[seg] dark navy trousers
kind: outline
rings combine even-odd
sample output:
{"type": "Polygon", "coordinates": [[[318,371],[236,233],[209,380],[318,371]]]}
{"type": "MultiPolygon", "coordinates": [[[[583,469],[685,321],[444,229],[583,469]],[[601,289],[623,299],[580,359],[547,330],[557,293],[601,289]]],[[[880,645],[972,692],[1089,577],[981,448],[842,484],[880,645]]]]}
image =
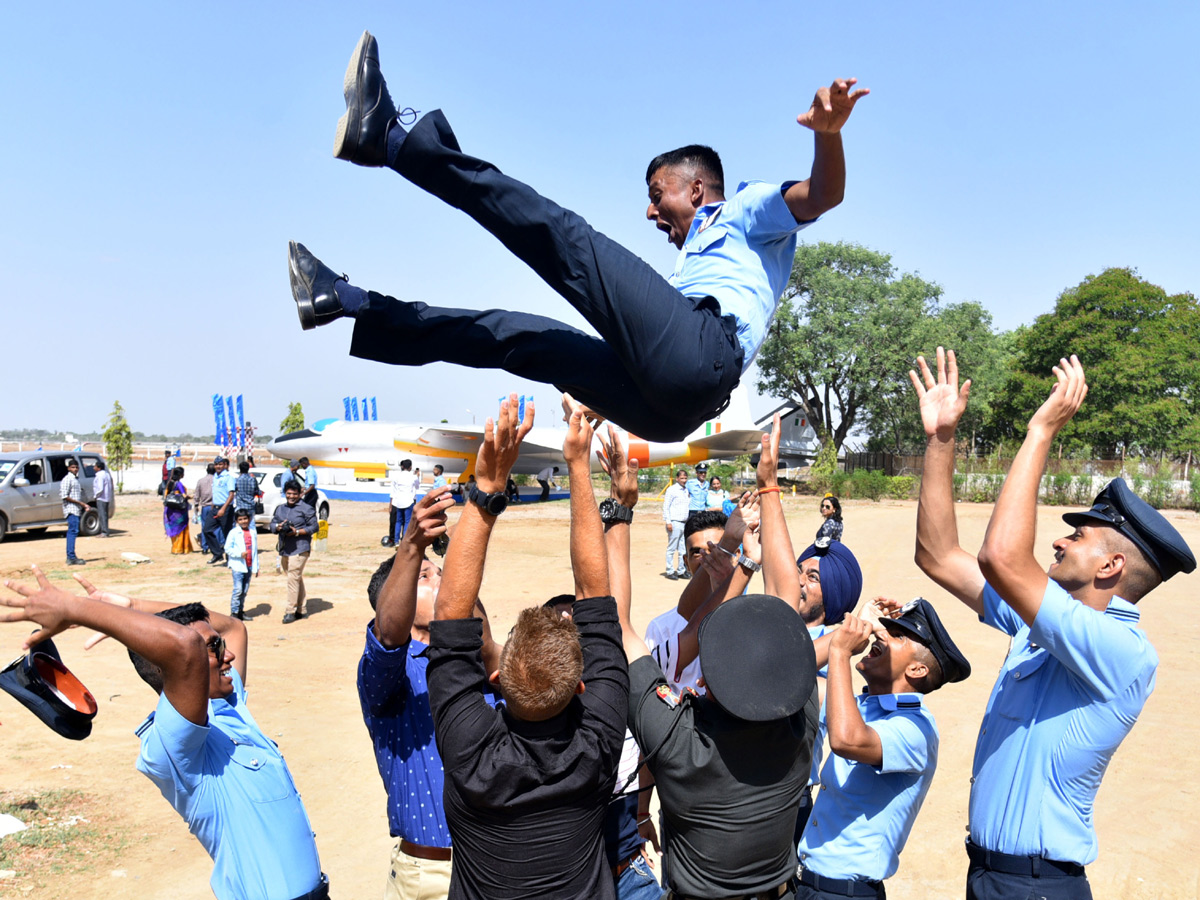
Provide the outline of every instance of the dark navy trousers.
{"type": "Polygon", "coordinates": [[[714,298],[685,298],[641,259],[590,227],[582,217],[549,201],[489,163],[463,154],[442,112],[434,110],[416,123],[392,156],[391,167],[408,180],[475,219],[579,311],[599,334],[599,339],[553,319],[514,311],[439,308],[369,292],[369,304],[358,312],[351,347],[353,356],[394,364],[415,365],[443,361],[475,368],[496,368],[567,391],[595,411],[647,440],[679,440],[721,410],[740,377],[743,355],[732,316],[723,316],[714,298]]]}

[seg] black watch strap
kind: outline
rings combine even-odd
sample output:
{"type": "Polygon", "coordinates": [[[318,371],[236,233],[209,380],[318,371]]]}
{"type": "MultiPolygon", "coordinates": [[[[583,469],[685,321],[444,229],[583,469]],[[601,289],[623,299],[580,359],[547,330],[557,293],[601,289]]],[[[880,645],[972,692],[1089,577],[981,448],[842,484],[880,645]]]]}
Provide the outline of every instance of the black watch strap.
{"type": "Polygon", "coordinates": [[[600,503],[599,510],[603,524],[610,525],[618,523],[631,523],[633,518],[633,512],[632,508],[621,505],[615,499],[607,498],[600,503]]]}
{"type": "Polygon", "coordinates": [[[508,504],[508,498],[504,492],[485,493],[476,484],[472,484],[468,493],[468,499],[490,515],[498,516],[505,510],[508,504]]]}

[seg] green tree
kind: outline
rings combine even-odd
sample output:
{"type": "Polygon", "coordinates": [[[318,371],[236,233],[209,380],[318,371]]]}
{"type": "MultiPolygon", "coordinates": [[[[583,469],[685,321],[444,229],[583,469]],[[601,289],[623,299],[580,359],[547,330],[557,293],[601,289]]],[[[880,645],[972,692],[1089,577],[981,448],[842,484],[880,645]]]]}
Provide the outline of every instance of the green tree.
{"type": "Polygon", "coordinates": [[[115,402],[102,434],[108,464],[113,473],[118,493],[123,492],[123,472],[129,468],[131,462],[133,449],[133,434],[126,420],[123,409],[119,401],[115,402]]]}
{"type": "Polygon", "coordinates": [[[301,402],[291,402],[288,406],[288,411],[284,418],[280,423],[279,427],[279,431],[281,435],[304,429],[305,423],[301,402]]]}
{"type": "Polygon", "coordinates": [[[937,311],[942,288],[913,274],[897,274],[889,256],[851,243],[821,243],[798,248],[788,286],[757,360],[760,371],[757,389],[795,402],[815,428],[822,443],[840,449],[853,427],[873,421],[883,427],[896,417],[896,405],[927,330],[928,319],[937,311]]]}
{"type": "Polygon", "coordinates": [[[1059,453],[1090,450],[1105,456],[1183,454],[1195,447],[1200,409],[1200,308],[1191,294],[1168,296],[1162,288],[1142,280],[1132,268],[1110,268],[1061,293],[1053,310],[1016,335],[1017,355],[1009,377],[996,403],[992,426],[1000,436],[1022,438],[1030,415],[1044,399],[1057,360],[1075,353],[1087,371],[1089,390],[1087,401],[1060,435],[1059,453]]]}

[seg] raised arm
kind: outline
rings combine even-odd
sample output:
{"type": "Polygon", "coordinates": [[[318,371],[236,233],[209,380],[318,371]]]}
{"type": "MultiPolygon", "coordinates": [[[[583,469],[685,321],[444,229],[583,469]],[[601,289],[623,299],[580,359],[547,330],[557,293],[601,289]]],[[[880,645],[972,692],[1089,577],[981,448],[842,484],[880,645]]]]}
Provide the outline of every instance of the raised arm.
{"type": "MultiPolygon", "coordinates": [[[[490,537],[496,518],[468,499],[447,552],[445,566],[436,604],[435,618],[439,620],[468,618],[472,616],[479,592],[490,537]]],[[[526,402],[524,421],[518,420],[518,401],[515,393],[502,402],[496,421],[489,417],[485,425],[484,439],[476,458],[475,476],[478,490],[484,493],[503,492],[509,473],[518,455],[520,443],[532,427],[534,411],[532,402],[526,402]]]]}
{"type": "MultiPolygon", "coordinates": [[[[610,590],[616,601],[624,648],[628,663],[650,653],[641,636],[633,628],[631,622],[632,588],[630,566],[630,523],[618,521],[606,527],[604,537],[607,554],[610,590]]],[[[601,459],[602,468],[611,477],[611,496],[619,505],[632,509],[636,506],[639,496],[637,479],[638,461],[629,458],[614,428],[609,424],[606,435],[601,431],[600,440],[604,449],[601,459]]]]}
{"type": "Polygon", "coordinates": [[[835,80],[829,88],[823,87],[818,90],[809,110],[797,117],[797,123],[814,131],[814,158],[810,179],[792,184],[784,194],[784,199],[797,222],[810,221],[843,202],[845,184],[845,160],[840,132],[858,100],[870,93],[868,89],[851,90],[857,82],[856,78],[835,80]]]}
{"type": "Polygon", "coordinates": [[[871,635],[870,623],[848,613],[838,628],[830,636],[826,693],[826,719],[831,751],[844,758],[874,766],[882,765],[883,758],[882,743],[878,733],[865,723],[856,703],[851,673],[852,657],[865,649],[871,635]]]}
{"type": "Polygon", "coordinates": [[[446,532],[447,510],[454,505],[454,500],[446,487],[430,490],[416,505],[408,528],[397,546],[393,567],[377,598],[374,633],[385,648],[392,649],[407,644],[410,640],[416,613],[418,582],[426,550],[438,537],[446,532]]]}
{"type": "Polygon", "coordinates": [[[608,596],[610,592],[607,557],[602,525],[591,485],[590,459],[594,428],[583,408],[564,393],[564,404],[570,411],[563,451],[567,465],[570,489],[570,554],[575,586],[576,599],[608,596]]]}
{"type": "Polygon", "coordinates": [[[799,573],[795,561],[795,556],[782,507],[781,490],[778,484],[778,465],[781,428],[780,416],[776,412],[771,433],[763,435],[759,462],[755,473],[759,492],[760,536],[762,548],[762,569],[765,593],[778,597],[798,610],[801,599],[799,573]]]}
{"type": "Polygon", "coordinates": [[[209,651],[200,633],[189,627],[128,607],[70,594],[52,585],[35,565],[33,571],[38,583],[36,588],[11,581],[3,582],[13,593],[0,598],[0,604],[7,608],[0,614],[0,622],[33,621],[42,628],[25,639],[24,646],[29,647],[73,625],[88,627],[108,634],[161,669],[163,674],[164,692],[174,708],[191,722],[202,725],[207,722],[209,691],[209,651]]]}
{"type": "Polygon", "coordinates": [[[980,569],[1003,600],[1028,624],[1032,624],[1041,604],[1048,578],[1034,556],[1037,500],[1040,482],[1053,440],[1079,409],[1088,391],[1083,369],[1077,357],[1073,355],[1070,360],[1063,359],[1052,369],[1057,380],[1049,397],[1031,418],[1026,437],[1013,462],[994,509],[979,556],[980,569]]]}
{"type": "Polygon", "coordinates": [[[918,357],[919,375],[911,369],[909,375],[917,394],[927,442],[917,512],[916,563],[929,578],[963,602],[978,615],[983,615],[983,592],[985,581],[976,558],[960,546],[953,495],[953,476],[955,461],[955,431],[968,402],[970,381],[965,381],[960,388],[955,354],[937,347],[937,375],[935,379],[923,357],[918,357]]]}
{"type": "MultiPolygon", "coordinates": [[[[721,538],[716,546],[728,556],[732,558],[743,542],[744,533],[749,527],[757,528],[759,520],[759,512],[756,494],[748,498],[743,495],[743,500],[729,517],[721,538]]],[[[719,586],[712,578],[712,569],[704,570],[703,576],[690,579],[681,593],[677,606],[678,613],[685,619],[692,620],[698,611],[712,596],[719,586]]]]}

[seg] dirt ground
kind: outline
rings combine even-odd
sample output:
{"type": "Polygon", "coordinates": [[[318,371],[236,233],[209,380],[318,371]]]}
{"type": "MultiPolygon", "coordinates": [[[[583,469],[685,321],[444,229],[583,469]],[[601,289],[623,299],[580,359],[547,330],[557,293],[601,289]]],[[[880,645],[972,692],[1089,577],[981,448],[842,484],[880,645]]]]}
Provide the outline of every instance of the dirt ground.
{"type": "MultiPolygon", "coordinates": [[[[391,850],[384,795],[360,712],[354,678],[370,610],[364,593],[368,577],[386,552],[378,544],[387,524],[383,504],[334,502],[327,551],[314,555],[306,570],[311,617],[286,627],[281,622],[286,587],[269,552],[248,597],[250,649],[248,686],[255,716],[285,755],[313,823],[323,864],[337,898],[380,896],[391,850]]],[[[85,632],[79,629],[57,639],[66,661],[96,696],[100,707],[90,739],[74,744],[53,734],[6,694],[0,693],[0,784],[8,792],[75,789],[97,798],[126,824],[116,865],[104,855],[92,869],[59,874],[38,886],[25,872],[0,882],[0,896],[208,899],[211,861],[177,815],[133,765],[138,746],[133,731],[155,704],[153,694],[134,674],[123,648],[109,640],[84,653],[85,632]]],[[[1112,760],[1098,797],[1096,819],[1101,855],[1088,871],[1097,898],[1195,898],[1200,895],[1200,786],[1192,771],[1192,754],[1200,742],[1199,708],[1187,683],[1200,660],[1200,622],[1191,607],[1197,576],[1180,576],[1157,590],[1145,603],[1143,625],[1161,657],[1157,687],[1136,727],[1112,760]]],[[[906,599],[922,594],[937,603],[948,628],[975,668],[970,681],[946,687],[929,698],[942,735],[938,772],[888,891],[892,897],[961,898],[967,861],[963,849],[972,754],[978,723],[1008,642],[925,579],[912,562],[915,503],[848,501],[845,540],[864,564],[864,598],[880,594],[906,599]]],[[[231,580],[227,569],[207,567],[202,556],[171,557],[156,496],[122,497],[113,539],[80,539],[78,551],[89,564],[80,571],[100,586],[153,599],[197,600],[226,611],[231,580]],[[154,561],[135,567],[121,561],[121,551],[138,551],[154,561]]],[[[496,529],[482,591],[498,634],[506,633],[519,609],[570,588],[566,502],[510,508],[496,529]]],[[[665,540],[657,503],[647,501],[634,522],[634,618],[639,628],[675,602],[679,585],[661,578],[665,540]]],[[[40,564],[54,582],[71,587],[61,530],[43,536],[11,535],[0,545],[0,578],[28,579],[30,563],[40,564]]],[[[797,551],[808,544],[820,521],[813,498],[787,497],[785,501],[797,551]]],[[[991,507],[964,505],[958,507],[964,546],[978,547],[991,507]]],[[[1063,531],[1059,508],[1041,509],[1039,553],[1049,561],[1051,540],[1063,531]]],[[[1192,547],[1200,550],[1200,522],[1194,513],[1169,513],[1192,547]]],[[[0,649],[11,660],[28,626],[0,624],[0,649]]]]}

